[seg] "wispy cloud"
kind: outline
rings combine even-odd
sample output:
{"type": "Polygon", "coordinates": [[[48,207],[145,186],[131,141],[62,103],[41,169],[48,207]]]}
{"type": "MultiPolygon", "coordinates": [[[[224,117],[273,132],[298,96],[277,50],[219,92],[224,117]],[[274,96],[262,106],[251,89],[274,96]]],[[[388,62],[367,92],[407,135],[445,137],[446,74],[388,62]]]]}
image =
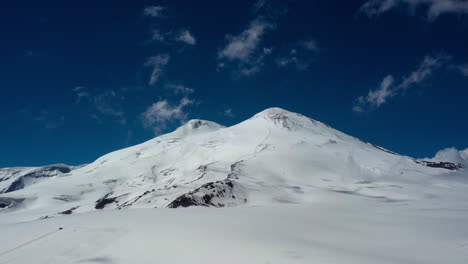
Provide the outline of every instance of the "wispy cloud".
{"type": "Polygon", "coordinates": [[[152,69],[150,79],[148,83],[149,85],[153,85],[157,83],[163,72],[165,66],[169,63],[170,57],[168,54],[162,54],[160,55],[153,56],[149,58],[148,58],[145,64],[143,64],[147,67],[151,67],[152,69]]]}
{"type": "Polygon", "coordinates": [[[392,75],[386,76],[381,83],[379,88],[375,90],[370,90],[367,95],[358,97],[355,101],[352,110],[358,112],[363,112],[375,109],[386,103],[389,99],[402,93],[406,90],[424,81],[434,74],[434,72],[443,67],[449,65],[451,58],[450,56],[444,54],[440,54],[436,56],[426,56],[420,64],[418,68],[405,77],[398,83],[392,75]]]}
{"type": "Polygon", "coordinates": [[[288,11],[287,3],[286,2],[288,1],[280,0],[256,0],[253,4],[251,9],[253,14],[260,14],[265,17],[270,17],[268,18],[274,19],[278,18],[278,17],[286,15],[288,11]]]}
{"type": "Polygon", "coordinates": [[[255,13],[259,12],[260,10],[266,6],[267,2],[267,0],[256,0],[253,5],[252,7],[252,11],[255,13]]]}
{"type": "Polygon", "coordinates": [[[242,75],[251,75],[259,71],[263,65],[264,57],[271,53],[271,48],[260,48],[261,41],[267,31],[274,28],[273,24],[260,18],[257,18],[251,22],[247,28],[241,34],[234,36],[230,35],[226,36],[227,43],[218,53],[218,58],[220,61],[217,68],[224,68],[229,63],[233,63],[237,64],[239,71],[242,75]]]}
{"type": "Polygon", "coordinates": [[[73,88],[72,91],[74,92],[78,92],[83,90],[86,88],[83,86],[77,86],[73,88]]]}
{"type": "Polygon", "coordinates": [[[46,129],[54,129],[60,126],[64,123],[65,119],[65,115],[59,114],[52,112],[42,109],[44,110],[39,111],[34,118],[34,121],[43,124],[46,129]]]}
{"type": "Polygon", "coordinates": [[[195,102],[187,97],[183,97],[177,104],[170,104],[168,100],[161,100],[154,103],[149,107],[146,110],[142,115],[142,119],[144,127],[152,127],[155,133],[155,134],[159,134],[162,130],[166,128],[168,123],[176,121],[181,122],[185,121],[187,118],[187,114],[185,110],[186,107],[194,103],[195,102]]]}
{"type": "Polygon", "coordinates": [[[255,16],[243,31],[238,34],[230,34],[226,35],[226,43],[222,48],[218,50],[218,63],[217,70],[228,69],[232,67],[236,70],[233,71],[235,77],[244,76],[250,76],[261,71],[265,64],[268,57],[275,48],[270,45],[264,45],[265,38],[266,34],[274,30],[279,17],[287,14],[287,4],[279,0],[257,0],[253,2],[251,11],[255,16]]]}
{"type": "Polygon", "coordinates": [[[387,75],[381,83],[379,88],[375,90],[371,90],[366,96],[361,96],[357,98],[353,107],[353,111],[358,112],[363,112],[371,108],[375,108],[379,107],[386,102],[388,98],[393,97],[396,93],[396,89],[393,89],[393,85],[395,81],[394,77],[391,75],[387,75]]]}
{"type": "Polygon", "coordinates": [[[179,32],[175,38],[175,40],[181,42],[185,43],[189,45],[194,45],[196,44],[196,40],[192,33],[188,30],[183,30],[179,32]]]}
{"type": "Polygon", "coordinates": [[[154,29],[151,34],[151,41],[156,42],[160,42],[165,43],[167,44],[171,42],[175,42],[182,43],[188,45],[196,45],[197,41],[195,37],[192,32],[186,29],[181,30],[174,32],[170,31],[166,32],[162,32],[162,31],[158,29],[154,29]]]}
{"type": "Polygon", "coordinates": [[[398,87],[400,89],[406,89],[415,84],[417,84],[423,81],[433,74],[433,72],[443,66],[448,64],[452,57],[444,54],[435,56],[426,56],[421,63],[416,71],[413,71],[409,76],[405,77],[401,83],[398,87]]]}
{"type": "Polygon", "coordinates": [[[467,77],[468,77],[468,64],[464,65],[461,65],[457,67],[457,68],[461,74],[467,77]]]}
{"type": "Polygon", "coordinates": [[[250,76],[258,72],[260,72],[263,67],[265,63],[265,58],[271,53],[273,49],[271,48],[263,48],[256,56],[252,57],[252,59],[245,63],[240,64],[239,67],[239,73],[245,76],[250,76]]]}
{"type": "Polygon", "coordinates": [[[75,103],[79,103],[85,98],[90,97],[90,93],[85,90],[85,87],[81,86],[77,86],[72,90],[75,95],[76,95],[76,99],[75,103]]]}
{"type": "Polygon", "coordinates": [[[309,40],[300,41],[300,45],[305,49],[309,51],[318,52],[320,51],[319,46],[316,40],[312,39],[307,39],[309,40]]]}
{"type": "Polygon", "coordinates": [[[35,57],[39,56],[39,53],[36,52],[32,50],[26,50],[24,53],[24,57],[35,57]]]}
{"type": "Polygon", "coordinates": [[[152,31],[151,40],[151,41],[164,42],[166,39],[166,34],[161,32],[159,29],[156,29],[152,31]]]}
{"type": "Polygon", "coordinates": [[[100,113],[106,115],[121,118],[123,117],[124,113],[116,104],[117,101],[120,101],[120,97],[115,91],[111,90],[97,95],[92,98],[93,102],[97,109],[100,113]]]}
{"type": "Polygon", "coordinates": [[[299,58],[303,56],[302,55],[298,55],[298,50],[296,49],[292,49],[287,56],[278,57],[276,60],[277,67],[281,67],[294,66],[297,70],[302,71],[307,70],[309,66],[309,63],[302,59],[299,58]]]}
{"type": "Polygon", "coordinates": [[[194,91],[194,89],[188,87],[180,84],[168,84],[167,83],[166,88],[172,91],[174,93],[172,94],[178,95],[180,94],[186,96],[192,94],[194,91]]]}
{"type": "Polygon", "coordinates": [[[261,19],[256,19],[250,23],[247,29],[237,36],[233,36],[229,35],[226,37],[228,41],[227,45],[222,49],[218,52],[218,58],[225,59],[233,61],[237,60],[238,61],[245,62],[249,60],[261,41],[263,36],[267,30],[273,28],[273,25],[261,19]]]}
{"type": "Polygon", "coordinates": [[[161,6],[148,6],[143,9],[143,15],[145,16],[158,18],[163,17],[163,13],[166,8],[161,6]]]}
{"type": "Polygon", "coordinates": [[[278,67],[284,67],[291,66],[295,67],[298,71],[303,71],[308,69],[312,61],[313,61],[320,50],[317,42],[312,39],[307,39],[309,40],[299,41],[295,46],[295,48],[291,49],[288,54],[280,56],[275,61],[278,67]]]}
{"type": "Polygon", "coordinates": [[[380,15],[386,12],[396,8],[403,7],[408,8],[411,14],[416,14],[418,10],[424,10],[425,16],[429,21],[433,21],[441,15],[446,14],[468,14],[468,1],[462,0],[368,0],[365,4],[361,6],[360,11],[370,17],[375,17],[380,15]]]}
{"type": "Polygon", "coordinates": [[[223,112],[224,116],[231,118],[234,118],[235,116],[234,112],[233,112],[232,108],[228,108],[230,109],[227,109],[223,112]]]}
{"type": "Polygon", "coordinates": [[[121,107],[122,101],[126,98],[120,94],[113,90],[108,90],[100,93],[94,94],[86,88],[82,86],[77,86],[72,90],[76,97],[76,103],[88,103],[95,109],[95,113],[92,113],[91,117],[96,120],[100,121],[98,114],[102,116],[108,116],[113,118],[119,123],[123,125],[127,123],[124,112],[121,107]]]}

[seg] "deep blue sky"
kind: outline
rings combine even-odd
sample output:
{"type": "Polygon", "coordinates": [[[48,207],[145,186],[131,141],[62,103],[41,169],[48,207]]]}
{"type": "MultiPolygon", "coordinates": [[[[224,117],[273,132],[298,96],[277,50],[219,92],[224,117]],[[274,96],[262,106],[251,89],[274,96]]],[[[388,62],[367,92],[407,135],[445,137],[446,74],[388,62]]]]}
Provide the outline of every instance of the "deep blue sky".
{"type": "Polygon", "coordinates": [[[468,65],[468,16],[455,10],[443,12],[429,19],[427,6],[418,6],[414,12],[404,4],[369,17],[370,11],[361,8],[367,1],[300,0],[266,1],[256,10],[254,1],[183,0],[153,1],[126,0],[38,1],[6,1],[0,10],[0,167],[42,165],[56,163],[79,164],[91,162],[103,154],[148,140],[158,133],[170,132],[186,119],[198,118],[210,120],[225,125],[235,124],[266,108],[276,106],[317,119],[351,135],[403,154],[418,157],[432,157],[438,150],[452,146],[461,149],[468,147],[468,71],[463,74],[464,65],[468,65]],[[390,74],[395,79],[384,101],[377,104],[367,96],[370,91],[381,91],[381,82],[390,74]],[[437,59],[436,67],[423,68],[424,58],[437,59]],[[147,61],[159,55],[159,62],[167,56],[167,61],[158,65],[147,61]],[[151,83],[152,72],[158,66],[161,70],[156,81],[151,83]],[[229,43],[243,44],[240,50],[227,50],[229,43]],[[404,79],[416,78],[408,87],[402,88],[404,79]],[[152,39],[155,31],[159,31],[163,41],[152,39]],[[164,7],[160,12],[147,13],[155,6],[164,7]],[[179,39],[186,31],[192,38],[179,39]],[[361,111],[352,110],[357,104],[361,111]]]}

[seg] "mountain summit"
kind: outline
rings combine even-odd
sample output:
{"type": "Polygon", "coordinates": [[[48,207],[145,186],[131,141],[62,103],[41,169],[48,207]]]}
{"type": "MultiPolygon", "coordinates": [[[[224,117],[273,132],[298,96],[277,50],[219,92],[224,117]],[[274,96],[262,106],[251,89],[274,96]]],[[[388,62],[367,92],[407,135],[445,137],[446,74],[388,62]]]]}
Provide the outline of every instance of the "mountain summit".
{"type": "Polygon", "coordinates": [[[87,165],[76,167],[58,165],[39,168],[10,168],[0,169],[0,213],[14,213],[22,219],[45,218],[69,214],[107,209],[144,208],[173,208],[194,206],[217,207],[313,203],[323,199],[333,199],[338,195],[375,199],[384,202],[407,203],[423,201],[435,196],[445,200],[454,197],[467,190],[457,187],[448,192],[443,187],[447,178],[454,180],[461,179],[464,173],[463,166],[446,162],[422,161],[400,155],[350,136],[310,118],[278,108],[269,108],[247,120],[231,127],[225,127],[210,121],[192,120],[172,132],[135,146],[110,153],[87,165]]]}

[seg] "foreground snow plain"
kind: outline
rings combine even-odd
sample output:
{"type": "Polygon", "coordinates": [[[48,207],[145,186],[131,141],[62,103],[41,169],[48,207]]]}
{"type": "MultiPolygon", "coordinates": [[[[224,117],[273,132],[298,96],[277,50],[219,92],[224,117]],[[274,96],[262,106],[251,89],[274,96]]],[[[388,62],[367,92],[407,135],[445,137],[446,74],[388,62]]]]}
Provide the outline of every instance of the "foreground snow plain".
{"type": "Polygon", "coordinates": [[[72,167],[62,165],[40,168],[9,168],[0,170],[0,263],[262,263],[468,263],[468,173],[462,168],[449,169],[425,166],[421,161],[399,155],[347,135],[314,120],[277,108],[266,110],[243,123],[228,128],[206,121],[194,120],[171,133],[130,148],[111,153],[86,166],[72,167]]]}
{"type": "Polygon", "coordinates": [[[108,210],[22,223],[0,225],[1,241],[0,263],[221,263],[225,264],[254,263],[340,263],[389,263],[468,263],[468,212],[462,210],[419,208],[409,208],[371,201],[366,198],[352,198],[341,197],[326,203],[307,205],[292,205],[226,208],[148,209],[108,210]]]}

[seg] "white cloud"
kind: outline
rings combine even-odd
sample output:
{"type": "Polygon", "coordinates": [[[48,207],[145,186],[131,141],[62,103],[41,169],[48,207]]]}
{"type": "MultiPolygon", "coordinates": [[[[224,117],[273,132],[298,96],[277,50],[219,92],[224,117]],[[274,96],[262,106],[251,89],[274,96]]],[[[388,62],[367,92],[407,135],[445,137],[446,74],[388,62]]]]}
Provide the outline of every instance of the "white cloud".
{"type": "Polygon", "coordinates": [[[314,40],[312,39],[311,39],[304,41],[300,42],[303,47],[307,50],[317,52],[319,51],[319,47],[317,42],[314,40]]]}
{"type": "Polygon", "coordinates": [[[250,23],[249,27],[245,30],[239,35],[235,36],[227,36],[228,43],[223,49],[218,52],[218,58],[223,59],[231,60],[232,61],[236,60],[244,62],[248,61],[261,42],[263,36],[267,30],[273,28],[273,25],[261,19],[258,18],[250,23]]]}
{"type": "Polygon", "coordinates": [[[420,83],[433,74],[434,71],[445,65],[449,62],[451,58],[446,55],[439,55],[434,57],[432,56],[426,56],[416,71],[412,72],[409,76],[405,78],[399,86],[400,89],[405,89],[409,87],[414,84],[420,83]]]}
{"type": "Polygon", "coordinates": [[[384,103],[386,102],[387,98],[394,96],[394,92],[391,88],[395,81],[394,77],[390,75],[385,78],[384,79],[381,84],[379,89],[374,91],[370,91],[366,99],[369,103],[378,107],[384,103]]]}
{"type": "Polygon", "coordinates": [[[147,67],[152,67],[152,71],[151,76],[149,81],[149,85],[155,85],[158,80],[162,74],[164,68],[168,63],[171,57],[167,54],[163,54],[161,55],[157,55],[149,58],[144,65],[147,67]]]}
{"type": "Polygon", "coordinates": [[[251,2],[253,2],[251,10],[256,16],[243,31],[236,35],[226,35],[226,43],[218,52],[218,63],[217,70],[226,69],[234,67],[234,77],[245,76],[250,76],[261,71],[265,64],[266,59],[272,52],[273,48],[262,46],[266,34],[274,29],[276,20],[287,13],[287,3],[280,0],[256,0],[251,2]]]}
{"type": "Polygon", "coordinates": [[[162,32],[158,29],[152,30],[151,41],[158,42],[170,42],[168,41],[180,42],[189,45],[194,45],[197,43],[196,39],[192,33],[189,30],[185,29],[181,30],[176,33],[172,32],[162,32]]]}
{"type": "Polygon", "coordinates": [[[418,10],[424,10],[427,18],[431,21],[437,18],[441,15],[446,14],[468,14],[468,1],[464,0],[368,0],[365,4],[361,6],[360,11],[361,12],[371,17],[379,16],[380,15],[395,8],[404,7],[408,8],[413,14],[418,10]]]}
{"type": "Polygon", "coordinates": [[[228,110],[227,108],[224,112],[224,116],[231,118],[234,118],[235,116],[235,114],[234,114],[232,109],[230,107],[228,110]]]}
{"type": "Polygon", "coordinates": [[[105,92],[95,96],[94,95],[92,99],[98,111],[102,114],[117,117],[121,117],[124,115],[123,111],[119,110],[117,106],[116,105],[116,101],[119,101],[119,96],[115,91],[111,90],[106,92],[105,92]]]}
{"type": "Polygon", "coordinates": [[[296,49],[292,49],[289,55],[287,56],[277,58],[275,62],[276,62],[277,66],[280,67],[294,66],[297,70],[302,71],[307,70],[310,64],[298,58],[296,49]]]}
{"type": "Polygon", "coordinates": [[[144,16],[153,17],[161,17],[163,16],[162,12],[166,9],[165,7],[157,6],[148,6],[143,9],[143,14],[144,16]]]}
{"type": "Polygon", "coordinates": [[[303,71],[308,69],[312,60],[313,60],[319,51],[318,45],[316,41],[312,39],[308,39],[310,40],[299,41],[297,47],[290,50],[289,54],[279,57],[275,60],[277,67],[284,67],[291,66],[295,67],[298,71],[303,71]]]}
{"type": "Polygon", "coordinates": [[[183,30],[175,37],[176,41],[183,42],[189,45],[194,45],[196,44],[196,40],[195,38],[189,30],[183,30]]]}
{"type": "Polygon", "coordinates": [[[364,13],[370,17],[381,15],[381,14],[390,10],[396,7],[400,2],[399,0],[369,0],[361,6],[360,11],[364,13]]]}
{"type": "Polygon", "coordinates": [[[262,19],[258,18],[250,23],[247,29],[237,36],[226,36],[228,42],[225,47],[218,52],[218,59],[222,61],[218,65],[217,70],[222,69],[233,63],[237,65],[237,70],[236,74],[246,76],[250,76],[260,71],[264,64],[265,57],[271,54],[273,48],[261,48],[260,45],[263,37],[267,30],[274,28],[272,24],[262,19]]]}
{"type": "Polygon", "coordinates": [[[385,77],[380,86],[379,89],[371,91],[365,96],[360,96],[356,101],[353,107],[353,111],[360,112],[364,112],[366,107],[370,106],[371,107],[378,107],[387,101],[388,98],[395,95],[394,89],[392,87],[395,80],[394,80],[393,76],[389,75],[390,76],[385,77]]]}
{"type": "Polygon", "coordinates": [[[85,87],[83,86],[76,86],[72,91],[75,95],[76,96],[76,100],[75,102],[76,104],[80,103],[83,99],[91,96],[89,92],[85,91],[85,87]]]}
{"type": "Polygon", "coordinates": [[[187,87],[183,85],[177,84],[169,84],[165,86],[167,87],[166,88],[171,90],[175,94],[189,95],[193,93],[194,91],[194,89],[187,87]]]}
{"type": "Polygon", "coordinates": [[[255,13],[259,12],[261,10],[265,7],[266,7],[267,4],[267,0],[256,0],[252,7],[252,11],[255,13]]]}
{"type": "Polygon", "coordinates": [[[39,53],[36,52],[31,50],[27,50],[26,52],[25,50],[24,57],[32,57],[39,56],[39,53]]]}
{"type": "Polygon", "coordinates": [[[261,52],[260,52],[250,60],[246,62],[242,63],[239,64],[238,69],[239,73],[242,75],[246,76],[250,76],[261,71],[261,68],[264,66],[265,62],[264,62],[266,57],[272,52],[272,48],[263,48],[261,52]]]}
{"type": "Polygon", "coordinates": [[[86,88],[83,86],[76,86],[75,89],[74,87],[72,91],[75,92],[81,91],[82,90],[86,88]]]}
{"type": "Polygon", "coordinates": [[[386,76],[378,89],[369,91],[367,95],[358,97],[355,101],[353,107],[353,111],[359,112],[363,112],[377,108],[388,101],[389,98],[396,96],[413,86],[418,84],[424,81],[431,76],[432,76],[435,71],[444,66],[448,66],[451,59],[449,56],[443,54],[436,56],[426,56],[420,64],[418,68],[406,77],[404,77],[400,83],[396,84],[395,78],[391,75],[386,76]]]}
{"type": "Polygon", "coordinates": [[[151,38],[152,41],[164,42],[166,39],[166,38],[165,34],[160,32],[160,31],[156,29],[157,30],[153,30],[151,38]]]}
{"type": "Polygon", "coordinates": [[[460,73],[464,76],[468,77],[468,64],[464,65],[462,65],[457,67],[460,73]]]}
{"type": "Polygon", "coordinates": [[[105,116],[109,116],[113,118],[122,125],[126,124],[126,118],[124,117],[124,113],[121,107],[121,103],[126,98],[113,90],[109,90],[98,94],[93,94],[84,87],[80,86],[74,88],[73,91],[76,97],[76,103],[88,103],[97,111],[91,115],[93,119],[100,120],[97,115],[98,114],[105,116]]]}
{"type": "Polygon", "coordinates": [[[161,100],[153,104],[149,107],[146,110],[142,115],[142,119],[144,127],[153,127],[155,133],[157,134],[166,127],[167,123],[174,121],[179,121],[181,122],[187,119],[187,114],[184,108],[194,103],[194,101],[184,96],[176,105],[171,104],[166,100],[161,100]]]}
{"type": "Polygon", "coordinates": [[[38,122],[43,124],[47,129],[54,129],[60,126],[64,123],[65,117],[64,115],[59,114],[47,111],[48,110],[41,110],[34,118],[34,120],[38,122]]]}
{"type": "Polygon", "coordinates": [[[76,103],[80,103],[81,102],[83,98],[89,97],[91,95],[87,92],[77,92],[76,95],[77,96],[76,103]]]}
{"type": "Polygon", "coordinates": [[[451,147],[453,148],[448,148],[441,150],[437,152],[434,158],[429,159],[429,160],[437,162],[447,162],[458,163],[463,165],[468,166],[468,148],[464,150],[456,150],[458,149],[451,147]]]}
{"type": "Polygon", "coordinates": [[[283,16],[287,14],[288,10],[288,5],[287,1],[281,0],[256,0],[253,4],[251,10],[253,14],[260,14],[261,16],[270,18],[275,19],[281,16],[283,16]]]}

